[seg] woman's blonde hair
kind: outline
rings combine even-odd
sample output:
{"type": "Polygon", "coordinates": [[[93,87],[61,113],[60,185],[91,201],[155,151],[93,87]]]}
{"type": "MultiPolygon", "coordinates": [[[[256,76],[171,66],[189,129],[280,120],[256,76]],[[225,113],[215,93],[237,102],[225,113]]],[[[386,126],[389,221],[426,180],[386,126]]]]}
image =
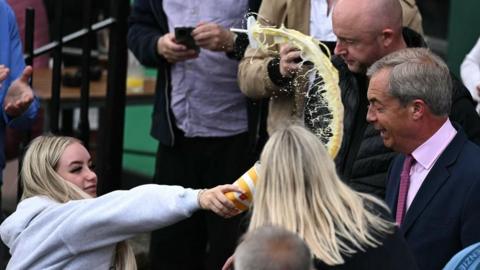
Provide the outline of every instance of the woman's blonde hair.
{"type": "Polygon", "coordinates": [[[283,227],[301,236],[305,241],[315,256],[326,264],[333,265],[344,263],[344,256],[349,256],[368,247],[375,247],[381,245],[380,237],[393,232],[394,224],[380,217],[378,211],[372,210],[378,206],[383,210],[388,211],[386,206],[378,199],[372,196],[354,191],[341,181],[337,175],[334,163],[321,142],[317,137],[300,125],[290,125],[274,133],[267,143],[261,155],[258,184],[254,197],[254,204],[249,231],[265,225],[274,225],[283,227]]]}
{"type": "MultiPolygon", "coordinates": [[[[48,135],[36,137],[29,145],[24,157],[21,169],[21,181],[23,188],[22,200],[35,196],[45,196],[53,200],[61,203],[65,203],[71,200],[77,200],[91,198],[91,196],[75,185],[61,177],[56,171],[60,158],[68,146],[74,143],[82,143],[78,139],[71,137],[48,135]]],[[[115,269],[136,269],[136,264],[134,255],[132,250],[125,240],[117,244],[115,258],[115,269]]]]}

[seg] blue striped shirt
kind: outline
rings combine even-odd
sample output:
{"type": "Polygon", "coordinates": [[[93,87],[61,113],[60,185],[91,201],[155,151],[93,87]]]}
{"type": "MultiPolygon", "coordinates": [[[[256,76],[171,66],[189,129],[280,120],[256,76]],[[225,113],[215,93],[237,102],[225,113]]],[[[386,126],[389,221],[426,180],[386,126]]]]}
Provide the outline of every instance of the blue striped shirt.
{"type": "MultiPolygon", "coordinates": [[[[176,119],[177,127],[184,131],[186,137],[223,137],[235,135],[247,131],[246,101],[237,84],[237,77],[238,61],[228,58],[224,52],[217,52],[201,49],[200,53],[198,58],[177,63],[172,66],[172,98],[171,107],[176,119]]],[[[232,27],[240,27],[248,8],[248,0],[167,0],[162,2],[164,10],[167,15],[170,32],[174,32],[174,28],[180,26],[189,26],[194,27],[200,22],[211,22],[216,23],[228,29],[232,27]]]]}

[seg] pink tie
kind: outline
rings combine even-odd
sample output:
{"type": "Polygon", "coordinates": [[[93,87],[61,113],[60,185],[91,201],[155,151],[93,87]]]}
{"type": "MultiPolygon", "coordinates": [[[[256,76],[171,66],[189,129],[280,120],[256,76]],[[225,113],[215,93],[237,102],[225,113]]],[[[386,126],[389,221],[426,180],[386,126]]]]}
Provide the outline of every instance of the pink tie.
{"type": "Polygon", "coordinates": [[[411,155],[407,155],[405,159],[403,165],[403,166],[400,177],[400,183],[398,196],[396,216],[396,221],[398,225],[401,225],[406,211],[406,203],[408,191],[410,183],[410,171],[411,167],[415,160],[414,159],[411,155]]]}

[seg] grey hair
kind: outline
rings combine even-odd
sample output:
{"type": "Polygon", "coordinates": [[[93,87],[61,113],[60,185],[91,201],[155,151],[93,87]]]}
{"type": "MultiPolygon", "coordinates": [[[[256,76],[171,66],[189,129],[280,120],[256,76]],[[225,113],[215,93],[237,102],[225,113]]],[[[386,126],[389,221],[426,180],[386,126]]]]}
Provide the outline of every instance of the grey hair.
{"type": "Polygon", "coordinates": [[[428,49],[424,48],[407,48],[392,53],[379,60],[368,69],[367,76],[371,77],[378,72],[384,69],[391,69],[389,81],[389,90],[390,95],[398,99],[402,105],[406,105],[413,100],[420,99],[424,101],[428,106],[433,114],[439,116],[445,116],[449,114],[451,106],[452,88],[452,82],[449,70],[443,60],[428,49]]]}
{"type": "Polygon", "coordinates": [[[310,251],[305,242],[298,236],[294,233],[280,227],[272,226],[263,226],[248,233],[243,241],[237,248],[235,252],[235,260],[234,265],[236,270],[309,270],[313,269],[312,258],[310,251]]]}

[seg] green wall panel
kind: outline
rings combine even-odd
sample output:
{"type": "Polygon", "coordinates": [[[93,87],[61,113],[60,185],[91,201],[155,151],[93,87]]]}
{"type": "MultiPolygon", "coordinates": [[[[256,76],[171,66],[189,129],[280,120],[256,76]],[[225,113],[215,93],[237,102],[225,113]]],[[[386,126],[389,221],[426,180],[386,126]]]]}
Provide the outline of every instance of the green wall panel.
{"type": "Polygon", "coordinates": [[[151,115],[153,108],[151,105],[140,105],[136,106],[127,106],[125,114],[124,149],[128,149],[148,152],[153,155],[149,156],[134,154],[124,152],[123,159],[123,168],[132,171],[148,176],[153,176],[154,170],[155,154],[157,147],[157,141],[150,136],[151,115]]]}
{"type": "Polygon", "coordinates": [[[480,0],[450,0],[450,17],[448,37],[448,46],[447,61],[450,68],[458,77],[461,70],[459,70],[461,63],[466,55],[474,45],[480,34],[480,18],[479,14],[480,8],[480,0]]]}

